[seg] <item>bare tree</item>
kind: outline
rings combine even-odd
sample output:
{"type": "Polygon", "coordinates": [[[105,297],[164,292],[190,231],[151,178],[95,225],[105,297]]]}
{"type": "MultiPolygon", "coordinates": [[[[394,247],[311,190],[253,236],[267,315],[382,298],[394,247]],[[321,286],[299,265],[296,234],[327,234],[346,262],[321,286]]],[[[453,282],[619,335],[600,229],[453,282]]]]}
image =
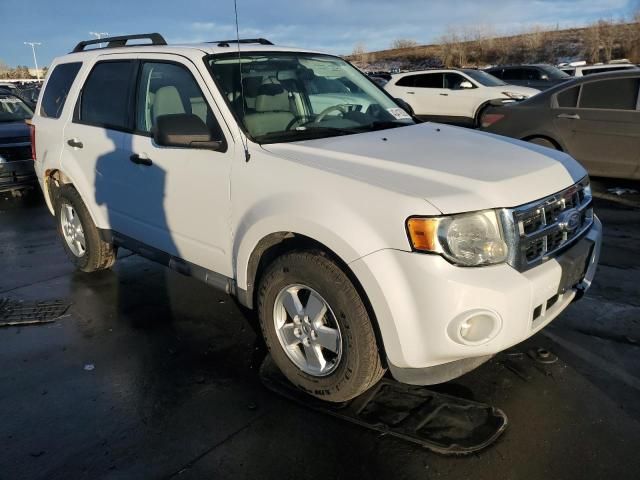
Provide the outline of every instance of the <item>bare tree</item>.
{"type": "Polygon", "coordinates": [[[597,63],[600,59],[600,46],[601,44],[599,24],[595,23],[584,29],[583,42],[583,54],[589,63],[597,63]]]}
{"type": "Polygon", "coordinates": [[[615,26],[612,20],[598,20],[598,27],[600,39],[602,50],[603,62],[610,62],[613,57],[613,51],[615,43],[616,38],[615,31],[615,26]]]}
{"type": "Polygon", "coordinates": [[[418,42],[414,40],[410,39],[397,39],[392,41],[391,46],[392,49],[401,49],[414,47],[418,46],[418,42]]]}

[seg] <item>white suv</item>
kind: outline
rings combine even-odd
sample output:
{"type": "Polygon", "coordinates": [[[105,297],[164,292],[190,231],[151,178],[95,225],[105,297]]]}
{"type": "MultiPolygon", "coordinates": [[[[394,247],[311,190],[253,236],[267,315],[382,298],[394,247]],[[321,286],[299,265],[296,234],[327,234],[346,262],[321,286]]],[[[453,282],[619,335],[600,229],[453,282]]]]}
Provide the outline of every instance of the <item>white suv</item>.
{"type": "Polygon", "coordinates": [[[563,153],[502,137],[435,124],[419,124],[386,93],[343,59],[325,54],[275,46],[263,39],[169,47],[157,33],[81,42],[72,53],[53,61],[32,124],[38,177],[69,257],[81,271],[92,272],[113,266],[118,246],[129,249],[230,293],[245,307],[257,310],[266,342],[277,365],[295,385],[320,398],[339,402],[355,397],[378,381],[387,368],[398,381],[416,384],[441,383],[469,371],[500,351],[526,339],[550,322],[591,284],[598,258],[601,226],[592,209],[588,178],[582,166],[563,153]],[[150,45],[130,45],[142,38],[150,45]],[[106,48],[87,49],[101,42],[106,48]]]}
{"type": "Polygon", "coordinates": [[[384,88],[393,96],[401,99],[408,103],[417,117],[423,120],[431,120],[465,126],[478,126],[484,109],[494,101],[509,102],[523,100],[539,93],[536,89],[508,84],[488,73],[481,70],[469,69],[456,69],[444,70],[432,69],[434,70],[415,71],[394,75],[384,88]]]}

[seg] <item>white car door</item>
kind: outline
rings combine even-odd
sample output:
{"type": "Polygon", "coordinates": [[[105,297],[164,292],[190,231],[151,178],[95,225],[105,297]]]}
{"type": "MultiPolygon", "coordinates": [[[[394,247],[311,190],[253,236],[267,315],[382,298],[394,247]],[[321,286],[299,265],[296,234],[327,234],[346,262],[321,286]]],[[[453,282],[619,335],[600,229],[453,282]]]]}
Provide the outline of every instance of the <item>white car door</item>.
{"type": "Polygon", "coordinates": [[[486,94],[486,89],[479,87],[464,76],[456,72],[447,72],[444,76],[444,83],[446,91],[446,97],[448,97],[447,106],[450,115],[454,117],[469,118],[474,118],[477,109],[481,103],[485,100],[486,94]]]}
{"type": "Polygon", "coordinates": [[[133,132],[126,135],[123,148],[129,151],[130,160],[127,164],[127,180],[129,184],[131,205],[128,210],[130,217],[131,236],[172,255],[229,277],[233,277],[230,256],[231,231],[229,223],[230,211],[230,172],[234,156],[234,144],[210,92],[200,73],[191,62],[177,55],[149,55],[140,59],[140,69],[137,82],[133,132]],[[214,139],[222,141],[224,148],[217,150],[169,147],[157,145],[151,133],[160,115],[196,115],[207,126],[214,139]]]}
{"type": "Polygon", "coordinates": [[[394,86],[393,95],[401,98],[411,105],[416,116],[433,117],[447,116],[447,99],[448,93],[444,88],[444,74],[440,72],[435,72],[431,73],[423,73],[405,76],[398,80],[394,86]]]}

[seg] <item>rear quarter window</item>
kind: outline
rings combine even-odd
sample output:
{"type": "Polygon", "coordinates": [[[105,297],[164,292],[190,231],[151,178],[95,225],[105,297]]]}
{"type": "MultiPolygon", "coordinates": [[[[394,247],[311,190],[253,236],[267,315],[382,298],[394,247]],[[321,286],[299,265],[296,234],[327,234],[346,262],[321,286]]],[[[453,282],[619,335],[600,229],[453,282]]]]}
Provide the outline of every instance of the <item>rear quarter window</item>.
{"type": "Polygon", "coordinates": [[[71,63],[58,64],[50,74],[43,96],[40,109],[40,116],[48,118],[59,118],[64,107],[68,94],[82,64],[82,62],[75,62],[71,63]]]}

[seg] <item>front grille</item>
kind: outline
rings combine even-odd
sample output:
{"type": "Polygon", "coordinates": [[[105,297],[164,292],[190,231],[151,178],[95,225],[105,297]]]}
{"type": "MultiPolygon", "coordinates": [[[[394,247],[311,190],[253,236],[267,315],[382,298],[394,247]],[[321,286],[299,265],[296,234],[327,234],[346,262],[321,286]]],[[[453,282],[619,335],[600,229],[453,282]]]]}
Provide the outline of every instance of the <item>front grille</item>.
{"type": "Polygon", "coordinates": [[[524,271],[537,265],[558,254],[583,235],[593,222],[593,216],[592,201],[588,178],[586,178],[576,184],[560,192],[532,203],[516,208],[502,210],[502,216],[506,239],[510,247],[509,263],[518,270],[524,271]]]}
{"type": "Polygon", "coordinates": [[[0,156],[7,162],[23,160],[32,159],[31,145],[27,142],[8,147],[6,146],[0,145],[0,156]]]}

